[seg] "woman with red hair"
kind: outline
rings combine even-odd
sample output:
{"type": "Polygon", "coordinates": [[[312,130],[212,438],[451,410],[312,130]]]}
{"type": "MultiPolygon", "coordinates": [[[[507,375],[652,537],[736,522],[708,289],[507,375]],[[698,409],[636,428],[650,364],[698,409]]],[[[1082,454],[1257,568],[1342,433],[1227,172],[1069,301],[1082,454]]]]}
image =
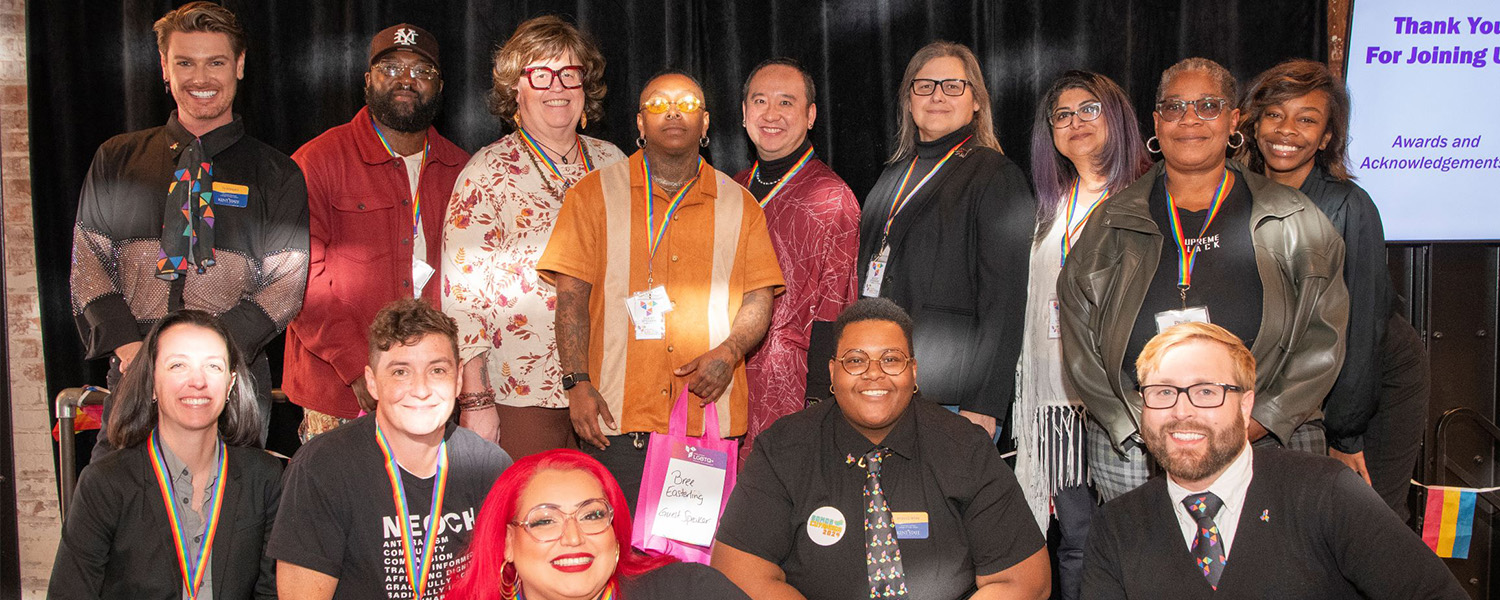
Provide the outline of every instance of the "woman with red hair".
{"type": "Polygon", "coordinates": [[[646,556],[630,549],[631,520],[622,489],[601,463],[579,451],[559,448],[524,458],[503,473],[491,490],[480,513],[464,567],[448,585],[447,600],[487,600],[493,598],[539,600],[604,600],[696,597],[711,598],[748,598],[719,572],[697,563],[681,563],[668,556],[646,556]]]}

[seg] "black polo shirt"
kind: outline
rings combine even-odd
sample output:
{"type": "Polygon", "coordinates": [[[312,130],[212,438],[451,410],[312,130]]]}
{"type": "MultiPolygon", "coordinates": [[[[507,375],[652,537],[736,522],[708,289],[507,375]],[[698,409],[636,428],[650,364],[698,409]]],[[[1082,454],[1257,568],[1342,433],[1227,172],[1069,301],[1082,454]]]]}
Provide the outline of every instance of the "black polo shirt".
{"type": "MultiPolygon", "coordinates": [[[[846,421],[833,400],[782,418],[759,437],[730,498],[715,539],[781,566],[788,582],[810,600],[863,598],[869,596],[863,531],[865,469],[848,457],[858,457],[875,447],[846,421]],[[808,526],[812,514],[830,515],[829,507],[842,515],[844,524],[839,536],[819,534],[828,546],[815,542],[808,526]]],[[[974,591],[976,575],[992,575],[1013,566],[1045,546],[1012,471],[1006,466],[985,434],[970,422],[929,401],[914,399],[882,444],[893,451],[884,463],[881,480],[892,513],[925,513],[928,523],[927,538],[898,540],[911,600],[961,599],[974,591]]]]}

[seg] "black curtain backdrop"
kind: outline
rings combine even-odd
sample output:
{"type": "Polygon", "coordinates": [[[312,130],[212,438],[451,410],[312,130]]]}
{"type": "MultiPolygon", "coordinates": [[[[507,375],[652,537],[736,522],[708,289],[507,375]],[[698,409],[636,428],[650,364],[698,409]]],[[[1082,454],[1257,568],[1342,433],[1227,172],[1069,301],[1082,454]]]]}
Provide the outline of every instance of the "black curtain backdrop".
{"type": "MultiPolygon", "coordinates": [[[[235,105],[252,135],[287,153],[328,128],[348,121],[363,103],[362,80],[370,35],[390,25],[407,21],[433,32],[441,41],[446,103],[437,125],[441,132],[472,153],[504,133],[485,107],[493,51],[523,19],[547,13],[563,14],[596,38],[607,61],[607,118],[586,131],[633,152],[637,93],[651,75],[669,65],[695,74],[703,83],[712,119],[709,161],[731,175],[753,158],[740,121],[739,91],[748,70],[765,58],[782,54],[802,61],[816,79],[819,111],[812,137],[820,155],[862,196],[873,185],[892,146],[899,79],[911,54],[932,39],[962,42],[977,51],[992,95],[999,138],[1010,157],[1025,167],[1030,125],[1038,94],[1062,71],[1082,67],[1118,80],[1134,101],[1145,132],[1150,132],[1149,108],[1161,71],[1182,57],[1201,56],[1220,61],[1242,81],[1284,59],[1326,57],[1326,0],[771,0],[445,1],[423,0],[227,0],[250,37],[245,75],[235,105]]],[[[151,23],[181,1],[28,2],[33,194],[47,374],[51,395],[62,388],[103,381],[104,360],[86,364],[72,319],[68,286],[71,234],[80,186],[97,146],[115,134],[163,124],[173,104],[163,89],[151,23]]],[[[278,371],[281,342],[271,347],[278,371]]]]}

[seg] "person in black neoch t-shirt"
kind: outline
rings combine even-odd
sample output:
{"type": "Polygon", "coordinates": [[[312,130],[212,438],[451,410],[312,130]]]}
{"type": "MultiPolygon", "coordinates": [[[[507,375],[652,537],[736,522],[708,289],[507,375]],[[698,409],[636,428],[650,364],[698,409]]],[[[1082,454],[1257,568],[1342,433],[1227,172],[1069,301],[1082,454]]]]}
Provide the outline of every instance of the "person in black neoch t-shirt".
{"type": "Polygon", "coordinates": [[[375,318],[369,332],[371,360],[365,374],[368,389],[377,402],[377,411],[312,440],[296,454],[285,477],[278,521],[272,532],[266,554],[277,560],[278,590],[282,597],[308,599],[440,598],[450,573],[462,562],[479,509],[491,485],[512,461],[503,450],[466,429],[448,424],[460,383],[455,322],[417,298],[388,304],[375,318]]]}

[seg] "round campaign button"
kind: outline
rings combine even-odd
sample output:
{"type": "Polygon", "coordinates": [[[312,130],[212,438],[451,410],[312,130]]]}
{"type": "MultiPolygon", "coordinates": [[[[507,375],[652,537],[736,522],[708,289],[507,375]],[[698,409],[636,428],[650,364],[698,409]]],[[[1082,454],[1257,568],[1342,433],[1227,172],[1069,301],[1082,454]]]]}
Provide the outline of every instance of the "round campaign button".
{"type": "Polygon", "coordinates": [[[813,542],[821,546],[829,546],[839,541],[847,529],[847,525],[844,515],[837,508],[830,506],[825,506],[817,509],[809,516],[806,527],[808,535],[813,542]]]}

